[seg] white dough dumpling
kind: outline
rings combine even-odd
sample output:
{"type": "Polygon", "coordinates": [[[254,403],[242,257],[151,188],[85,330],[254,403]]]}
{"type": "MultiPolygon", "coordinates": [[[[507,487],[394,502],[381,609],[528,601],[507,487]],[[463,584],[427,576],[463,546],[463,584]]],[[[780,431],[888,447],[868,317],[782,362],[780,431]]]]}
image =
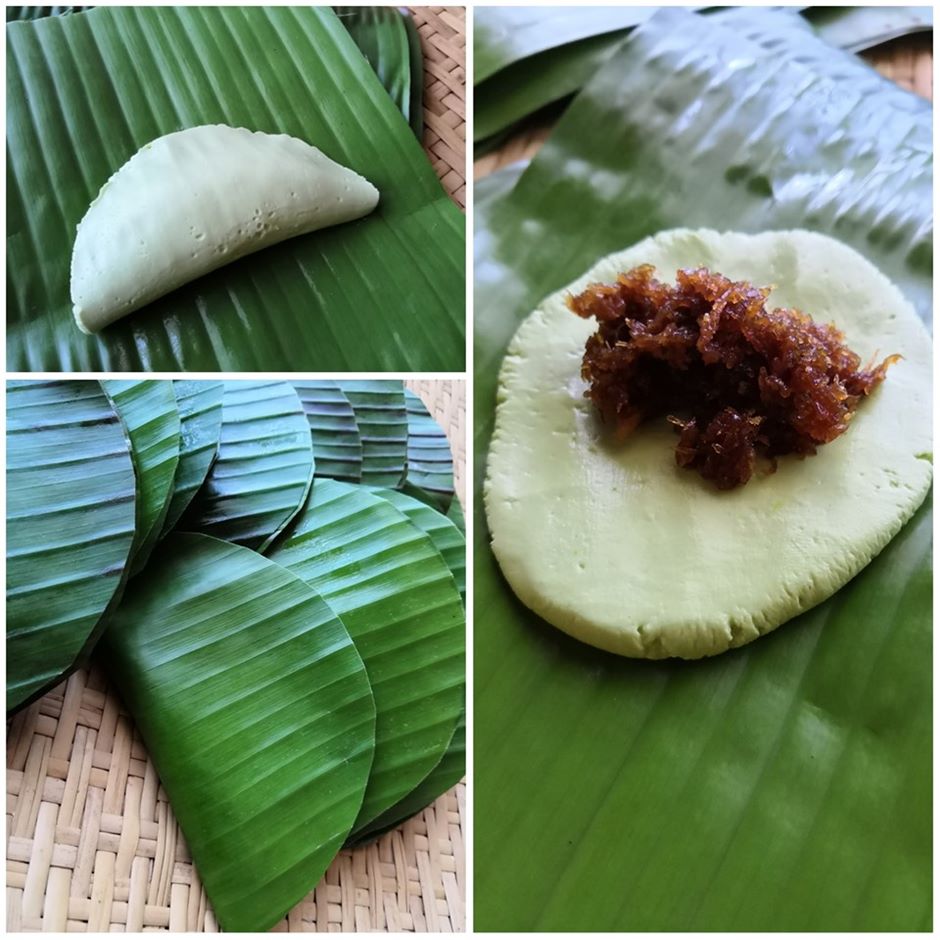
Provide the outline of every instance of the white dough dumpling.
{"type": "Polygon", "coordinates": [[[340,165],[306,142],[283,134],[275,135],[222,125],[202,125],[166,135],[145,145],[107,181],[79,224],[71,261],[71,296],[76,323],[83,332],[92,333],[206,273],[283,240],[364,216],[376,206],[380,193],[367,179],[340,165]]]}
{"type": "Polygon", "coordinates": [[[927,330],[898,289],[862,256],[836,240],[802,230],[751,235],[695,229],[663,232],[602,261],[567,288],[547,298],[520,326],[509,346],[501,371],[495,427],[487,462],[484,498],[492,549],[509,584],[522,602],[550,623],[581,641],[624,656],[698,658],[746,644],[834,594],[877,555],[923,502],[931,483],[931,342],[927,330]],[[805,459],[781,457],[776,473],[755,475],[746,485],[725,492],[675,463],[676,435],[666,420],[645,422],[622,443],[615,442],[586,398],[580,370],[585,343],[597,324],[573,315],[564,300],[594,282],[613,283],[619,274],[642,264],[654,264],[658,278],[671,284],[679,268],[705,267],[733,279],[773,288],[766,307],[798,308],[823,324],[833,322],[863,362],[899,352],[884,381],[860,406],[846,432],[805,459]]]}

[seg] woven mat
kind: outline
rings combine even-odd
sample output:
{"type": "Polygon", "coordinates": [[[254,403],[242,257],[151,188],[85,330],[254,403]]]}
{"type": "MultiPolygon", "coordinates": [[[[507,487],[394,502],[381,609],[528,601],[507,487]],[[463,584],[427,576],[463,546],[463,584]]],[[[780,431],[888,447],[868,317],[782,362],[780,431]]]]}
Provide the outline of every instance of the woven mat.
{"type": "Polygon", "coordinates": [[[420,34],[424,59],[424,147],[445,189],[462,209],[466,203],[466,54],[466,10],[461,7],[411,7],[411,12],[420,34]]]}
{"type": "MultiPolygon", "coordinates": [[[[867,61],[882,74],[908,90],[932,101],[932,34],[924,33],[883,44],[862,54],[867,61]]],[[[551,133],[554,123],[536,115],[532,120],[525,123],[504,145],[475,161],[474,166],[474,178],[478,179],[519,160],[532,158],[551,133]]]]}
{"type": "MultiPolygon", "coordinates": [[[[39,930],[104,932],[154,930],[214,932],[219,930],[148,754],[124,708],[99,669],[80,671],[12,719],[7,728],[7,928],[9,932],[39,930]]],[[[462,782],[417,816],[369,846],[341,852],[317,887],[274,929],[285,931],[463,931],[465,922],[465,861],[464,848],[465,786],[462,782]]],[[[465,386],[462,381],[407,381],[448,433],[457,463],[457,489],[464,503],[465,427],[465,386]]]]}

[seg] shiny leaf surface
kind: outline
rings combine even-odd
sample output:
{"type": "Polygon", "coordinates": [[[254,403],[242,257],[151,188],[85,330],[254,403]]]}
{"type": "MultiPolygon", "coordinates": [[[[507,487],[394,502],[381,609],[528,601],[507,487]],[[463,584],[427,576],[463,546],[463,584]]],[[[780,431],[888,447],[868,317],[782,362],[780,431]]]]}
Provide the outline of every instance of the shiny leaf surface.
{"type": "Polygon", "coordinates": [[[223,382],[202,380],[174,380],[172,384],[180,417],[181,429],[180,457],[174,480],[172,497],[163,528],[164,534],[174,528],[178,520],[203,484],[218,451],[222,417],[223,382]]]}
{"type": "Polygon", "coordinates": [[[454,494],[453,460],[446,433],[431,415],[419,396],[410,390],[405,389],[405,400],[407,415],[407,482],[426,491],[435,499],[442,510],[446,511],[454,494]]]}
{"type": "Polygon", "coordinates": [[[362,479],[363,448],[353,407],[335,380],[325,379],[315,380],[295,380],[292,384],[300,400],[308,421],[311,433],[316,475],[357,483],[362,479]]]}
{"type": "Polygon", "coordinates": [[[307,498],[313,480],[314,466],[310,431],[296,392],[287,382],[256,380],[233,380],[225,383],[218,457],[212,467],[204,484],[181,523],[179,528],[199,531],[263,551],[297,514],[307,498]]]}
{"type": "Polygon", "coordinates": [[[170,503],[180,454],[182,426],[171,381],[110,379],[100,382],[123,423],[131,446],[131,454],[138,482],[137,523],[133,549],[132,574],[136,574],[145,564],[161,533],[170,503]]]}
{"type": "Polygon", "coordinates": [[[403,482],[407,466],[408,424],[402,380],[350,380],[337,383],[353,407],[362,446],[362,462],[361,483],[396,488],[403,482]]]}
{"type": "Polygon", "coordinates": [[[120,419],[98,382],[73,380],[48,382],[10,382],[7,386],[6,408],[7,448],[7,583],[6,608],[7,710],[13,710],[31,701],[72,671],[100,634],[103,613],[122,589],[126,580],[135,532],[136,483],[130,448],[120,419]]]}
{"type": "Polygon", "coordinates": [[[172,534],[163,542],[117,611],[102,645],[106,665],[142,735],[167,792],[219,922],[228,931],[260,931],[270,927],[317,882],[339,848],[360,808],[374,747],[374,705],[363,664],[341,621],[309,585],[252,551],[199,534],[172,534]]]}
{"type": "MultiPolygon", "coordinates": [[[[475,554],[475,856],[475,923],[478,930],[929,930],[931,925],[930,508],[926,505],[873,564],[829,601],[754,645],[697,663],[639,662],[616,658],[574,642],[527,611],[504,583],[491,552],[478,497],[475,554]]],[[[520,320],[546,295],[582,272],[601,256],[663,228],[692,224],[745,231],[804,226],[838,237],[866,255],[901,286],[926,319],[930,313],[930,108],[818,40],[791,14],[737,10],[722,20],[668,8],[634,31],[567,111],[553,136],[519,178],[502,174],[476,206],[476,481],[483,482],[501,355],[520,320]]]]}
{"type": "Polygon", "coordinates": [[[464,611],[452,575],[431,540],[389,503],[357,486],[330,480],[317,480],[310,502],[287,537],[274,545],[268,556],[308,582],[341,617],[363,658],[372,686],[377,712],[375,756],[366,795],[354,830],[360,829],[407,794],[437,765],[447,748],[463,704],[464,664],[464,611]]]}
{"type": "Polygon", "coordinates": [[[932,7],[874,6],[849,6],[845,7],[810,7],[802,13],[812,23],[819,36],[831,44],[856,52],[914,33],[932,30],[933,12],[932,7]]]}
{"type": "Polygon", "coordinates": [[[7,355],[10,369],[152,371],[236,370],[460,370],[464,361],[464,217],[443,190],[418,141],[339,20],[327,7],[114,7],[8,25],[8,166],[7,261],[9,269],[7,355]],[[299,137],[372,181],[381,193],[379,207],[366,218],[283,242],[204,276],[91,337],[77,331],[69,305],[69,264],[76,226],[105,181],[145,143],[180,128],[218,123],[299,137]]]}

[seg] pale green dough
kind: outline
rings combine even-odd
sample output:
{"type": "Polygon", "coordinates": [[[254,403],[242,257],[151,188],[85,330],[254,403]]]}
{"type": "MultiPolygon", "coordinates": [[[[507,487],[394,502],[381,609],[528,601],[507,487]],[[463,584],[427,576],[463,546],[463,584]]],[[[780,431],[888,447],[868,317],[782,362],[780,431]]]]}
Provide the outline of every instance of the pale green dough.
{"type": "Polygon", "coordinates": [[[931,345],[928,333],[902,294],[862,256],[835,240],[807,232],[771,232],[758,235],[679,230],[661,233],[602,261],[566,289],[577,293],[590,282],[613,282],[619,273],[642,263],[654,264],[659,278],[673,282],[677,268],[700,266],[774,289],[768,304],[802,309],[819,321],[835,322],[864,363],[875,354],[902,353],[905,359],[890,368],[885,383],[861,406],[847,433],[808,459],[781,458],[776,474],[756,476],[745,486],[725,493],[674,462],[676,436],[664,420],[645,425],[622,445],[608,443],[578,376],[584,345],[596,323],[577,318],[565,306],[566,290],[550,296],[523,322],[510,345],[502,367],[495,429],[488,458],[484,497],[493,550],[510,585],[525,605],[578,640],[625,656],[699,658],[745,644],[827,598],[848,581],[886,545],[925,498],[931,482],[931,345]]]}
{"type": "Polygon", "coordinates": [[[371,183],[298,138],[218,125],[203,125],[163,136],[144,146],[108,180],[79,224],[71,262],[71,295],[76,323],[83,332],[92,333],[194,279],[242,257],[283,240],[363,216],[374,208],[380,195],[371,183]]]}

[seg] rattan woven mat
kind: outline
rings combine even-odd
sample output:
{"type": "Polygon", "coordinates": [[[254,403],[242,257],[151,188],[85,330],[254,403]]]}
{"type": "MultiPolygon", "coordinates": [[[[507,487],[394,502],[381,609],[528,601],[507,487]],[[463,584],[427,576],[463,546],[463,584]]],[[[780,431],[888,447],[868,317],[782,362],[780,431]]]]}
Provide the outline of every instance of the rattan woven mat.
{"type": "MultiPolygon", "coordinates": [[[[932,34],[924,33],[886,43],[863,53],[863,57],[882,74],[908,90],[932,101],[932,34]]],[[[519,160],[531,159],[551,133],[555,117],[549,120],[537,115],[530,121],[525,122],[518,132],[509,139],[499,148],[474,161],[474,178],[478,179],[519,160]]]]}
{"type": "Polygon", "coordinates": [[[420,33],[424,60],[424,147],[445,189],[462,209],[466,203],[466,56],[466,10],[462,7],[411,7],[411,12],[420,33]]]}
{"type": "MultiPolygon", "coordinates": [[[[7,931],[159,931],[216,932],[218,928],[157,775],[129,716],[99,670],[80,671],[12,719],[7,728],[7,931]]],[[[465,921],[464,786],[462,782],[417,816],[369,846],[341,852],[317,887],[274,929],[290,931],[463,931],[465,921]]],[[[457,491],[463,504],[465,480],[465,383],[457,380],[406,382],[420,396],[448,434],[457,467],[457,491]]]]}

